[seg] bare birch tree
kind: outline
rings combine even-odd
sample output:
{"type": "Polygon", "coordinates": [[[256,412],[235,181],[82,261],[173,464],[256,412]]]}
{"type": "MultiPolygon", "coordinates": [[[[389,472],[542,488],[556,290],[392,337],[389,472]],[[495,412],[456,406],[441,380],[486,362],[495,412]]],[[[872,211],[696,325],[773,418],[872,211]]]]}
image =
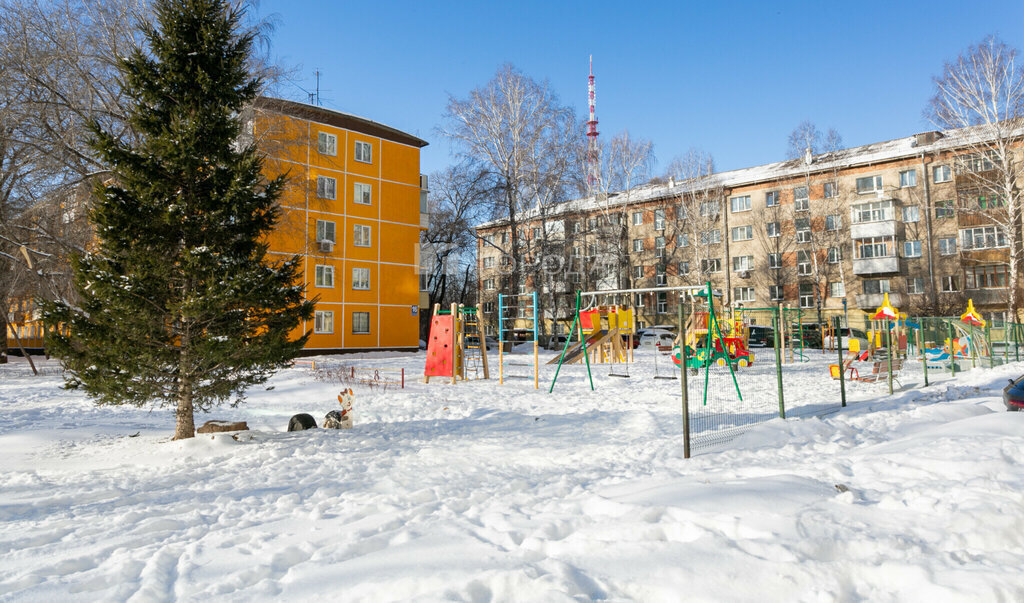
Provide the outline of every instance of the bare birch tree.
{"type": "Polygon", "coordinates": [[[958,166],[967,189],[961,195],[959,211],[983,216],[996,225],[1003,235],[1008,252],[1008,308],[1012,316],[1018,316],[1022,243],[1020,230],[1022,213],[1021,177],[1024,164],[1020,155],[1020,145],[1024,127],[1024,66],[1018,63],[1018,51],[991,35],[945,64],[940,75],[934,78],[935,93],[925,113],[942,129],[962,129],[957,142],[970,154],[959,159],[958,166]]]}

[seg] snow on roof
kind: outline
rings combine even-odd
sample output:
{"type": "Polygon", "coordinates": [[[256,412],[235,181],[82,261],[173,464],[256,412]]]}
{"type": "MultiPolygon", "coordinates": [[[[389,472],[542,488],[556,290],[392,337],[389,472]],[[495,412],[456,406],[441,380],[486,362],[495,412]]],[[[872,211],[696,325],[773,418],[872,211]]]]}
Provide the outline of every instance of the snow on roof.
{"type": "MultiPolygon", "coordinates": [[[[984,140],[985,125],[939,132],[925,132],[902,138],[819,154],[812,157],[811,170],[816,173],[825,171],[897,160],[928,153],[943,151],[978,143],[984,140]],[[918,141],[927,136],[934,138],[932,142],[922,144],[918,141]]],[[[521,214],[521,220],[531,220],[543,216],[550,218],[575,213],[678,196],[694,188],[694,179],[678,182],[644,184],[626,191],[608,193],[606,201],[602,201],[603,195],[595,195],[567,201],[544,208],[535,207],[521,214]]],[[[802,157],[779,162],[715,173],[699,179],[699,186],[711,185],[736,188],[773,180],[782,180],[803,175],[808,167],[802,157]]],[[[503,217],[477,225],[478,229],[500,226],[507,221],[503,217]]],[[[1024,125],[1010,132],[1013,137],[1024,136],[1024,125]]]]}

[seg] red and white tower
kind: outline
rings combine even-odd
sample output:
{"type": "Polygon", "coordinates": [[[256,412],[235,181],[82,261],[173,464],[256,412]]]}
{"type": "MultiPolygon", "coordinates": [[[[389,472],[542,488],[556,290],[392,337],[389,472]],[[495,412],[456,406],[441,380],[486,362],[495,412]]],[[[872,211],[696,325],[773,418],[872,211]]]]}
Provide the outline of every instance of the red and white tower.
{"type": "Polygon", "coordinates": [[[589,116],[586,135],[588,139],[587,160],[587,176],[588,192],[592,195],[596,193],[600,187],[601,180],[600,153],[595,105],[595,79],[592,68],[592,54],[590,60],[590,71],[588,79],[589,111],[589,116]]]}

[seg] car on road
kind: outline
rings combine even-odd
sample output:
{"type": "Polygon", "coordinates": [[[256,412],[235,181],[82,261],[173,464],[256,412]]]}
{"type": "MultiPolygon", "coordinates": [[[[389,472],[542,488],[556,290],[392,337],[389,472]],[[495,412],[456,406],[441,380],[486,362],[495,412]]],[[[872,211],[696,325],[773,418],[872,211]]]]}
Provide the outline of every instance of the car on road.
{"type": "Polygon", "coordinates": [[[754,325],[748,326],[748,347],[774,347],[775,337],[775,333],[773,328],[768,326],[754,325]]]}
{"type": "MultiPolygon", "coordinates": [[[[849,349],[849,342],[852,338],[858,340],[861,350],[866,350],[868,346],[868,341],[866,332],[860,329],[852,328],[842,328],[841,331],[843,349],[849,349]]],[[[834,336],[830,335],[826,335],[823,339],[823,344],[826,348],[835,349],[834,336]]]]}
{"type": "Polygon", "coordinates": [[[649,328],[643,330],[639,339],[639,348],[646,348],[667,347],[671,348],[674,344],[675,336],[672,332],[662,329],[649,328]]]}
{"type": "Polygon", "coordinates": [[[1009,384],[1003,389],[1003,401],[1008,411],[1019,411],[1024,408],[1024,375],[1014,380],[1009,380],[1009,384]]]}

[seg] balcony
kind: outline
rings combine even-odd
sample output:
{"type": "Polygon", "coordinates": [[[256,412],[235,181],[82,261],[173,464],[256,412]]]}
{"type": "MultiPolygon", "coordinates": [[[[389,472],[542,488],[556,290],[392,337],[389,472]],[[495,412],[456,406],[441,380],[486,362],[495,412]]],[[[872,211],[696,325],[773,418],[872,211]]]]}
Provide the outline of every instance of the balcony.
{"type": "MultiPolygon", "coordinates": [[[[861,309],[866,310],[875,310],[883,304],[884,298],[884,293],[878,293],[874,294],[859,294],[855,295],[856,306],[861,309]]],[[[895,307],[899,308],[904,305],[904,296],[899,293],[891,293],[890,291],[889,296],[890,304],[895,307]]]]}
{"type": "Polygon", "coordinates": [[[892,257],[880,257],[853,259],[853,271],[855,275],[869,275],[899,272],[899,258],[894,256],[892,257]]]}
{"type": "Polygon", "coordinates": [[[876,221],[856,223],[851,224],[851,237],[854,239],[860,239],[878,237],[888,237],[895,236],[896,232],[896,220],[882,220],[876,221]]]}

